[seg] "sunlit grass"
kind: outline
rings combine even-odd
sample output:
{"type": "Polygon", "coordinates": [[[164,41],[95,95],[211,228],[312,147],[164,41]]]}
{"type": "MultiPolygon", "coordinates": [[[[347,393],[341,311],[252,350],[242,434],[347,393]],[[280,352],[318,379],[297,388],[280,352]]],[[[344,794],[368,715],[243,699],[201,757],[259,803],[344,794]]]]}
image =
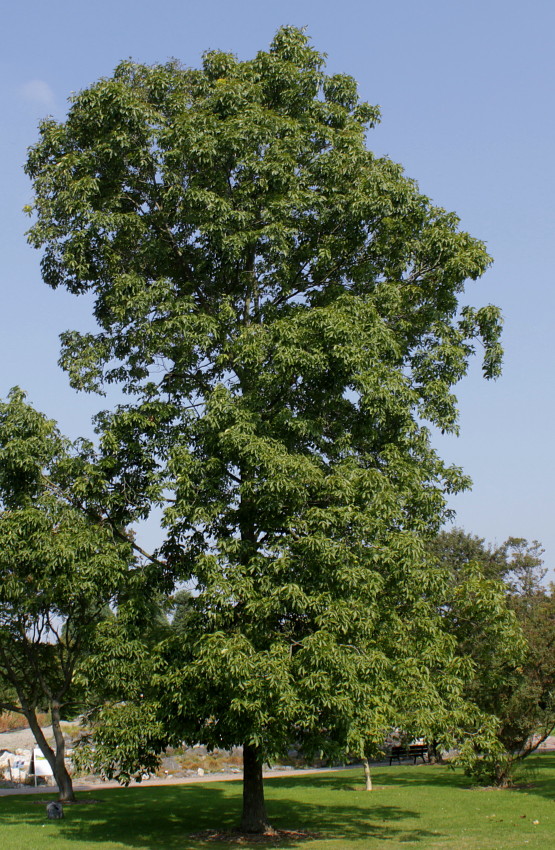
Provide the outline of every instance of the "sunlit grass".
{"type": "MultiPolygon", "coordinates": [[[[318,839],[293,843],[289,840],[268,846],[311,848],[318,850],[372,850],[379,847],[389,850],[412,847],[448,850],[503,850],[507,848],[551,848],[555,829],[555,755],[542,755],[530,761],[518,788],[510,790],[476,790],[465,776],[446,767],[401,765],[373,770],[374,792],[364,792],[362,770],[355,770],[271,779],[265,783],[269,818],[277,828],[305,830],[320,833],[318,839]]],[[[2,847],[12,850],[82,850],[87,847],[102,850],[203,850],[236,846],[223,841],[215,843],[190,839],[190,834],[209,829],[232,830],[239,817],[241,782],[215,782],[192,785],[101,790],[79,795],[81,800],[93,799],[99,802],[66,807],[64,821],[47,821],[44,803],[38,805],[36,796],[0,797],[2,847]]]]}

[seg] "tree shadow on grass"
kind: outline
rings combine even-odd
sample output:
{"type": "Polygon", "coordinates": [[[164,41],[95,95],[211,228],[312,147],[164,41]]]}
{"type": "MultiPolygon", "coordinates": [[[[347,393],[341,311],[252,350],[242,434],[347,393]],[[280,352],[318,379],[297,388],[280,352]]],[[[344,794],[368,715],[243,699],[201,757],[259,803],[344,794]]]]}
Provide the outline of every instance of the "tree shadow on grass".
{"type": "Polygon", "coordinates": [[[463,789],[472,786],[472,780],[467,777],[460,768],[455,768],[445,765],[428,765],[416,766],[408,765],[393,771],[388,768],[381,770],[375,774],[377,783],[390,786],[405,786],[413,788],[416,786],[437,787],[456,789],[463,789]]]}
{"type": "Polygon", "coordinates": [[[547,752],[531,756],[522,762],[515,776],[515,785],[506,789],[495,789],[478,786],[472,778],[465,775],[461,768],[451,768],[447,765],[442,765],[404,766],[389,773],[387,767],[377,770],[374,775],[375,783],[392,787],[399,786],[415,787],[419,785],[429,787],[440,787],[476,791],[495,791],[513,793],[523,792],[537,795],[555,800],[555,753],[547,752]]]}
{"type": "MultiPolygon", "coordinates": [[[[189,839],[191,833],[201,833],[205,830],[232,831],[239,819],[241,799],[241,782],[220,784],[133,788],[89,792],[99,802],[95,805],[65,807],[65,819],[56,823],[60,839],[80,841],[83,846],[91,847],[111,842],[119,843],[134,850],[174,850],[214,848],[214,842],[189,839]]],[[[358,840],[375,843],[391,840],[421,842],[424,848],[429,839],[440,834],[418,827],[419,814],[415,811],[388,804],[370,796],[358,795],[355,803],[352,794],[339,793],[332,787],[316,788],[305,785],[307,777],[296,784],[288,779],[268,782],[267,799],[269,819],[276,828],[304,830],[317,833],[323,838],[358,840]]],[[[3,822],[37,826],[44,821],[45,812],[25,798],[12,797],[3,814],[3,822]]],[[[278,843],[282,849],[299,847],[299,842],[287,838],[278,843]]],[[[217,846],[221,850],[234,845],[218,841],[217,846]]],[[[306,846],[319,844],[310,840],[306,846]]]]}
{"type": "MultiPolygon", "coordinates": [[[[372,770],[372,778],[375,787],[382,786],[398,787],[435,786],[458,788],[470,787],[472,783],[470,779],[464,776],[461,770],[456,771],[446,765],[426,765],[422,766],[404,765],[400,768],[396,766],[391,768],[382,766],[372,770]]],[[[364,785],[364,776],[362,768],[350,768],[337,773],[327,773],[285,777],[270,781],[279,782],[281,787],[299,787],[299,781],[306,787],[310,786],[340,791],[351,791],[364,785]]]]}
{"type": "Polygon", "coordinates": [[[523,761],[515,777],[515,785],[509,791],[543,797],[555,801],[555,753],[549,752],[531,756],[523,761]]]}
{"type": "Polygon", "coordinates": [[[353,841],[364,839],[376,846],[388,840],[411,842],[421,841],[425,847],[431,838],[438,838],[441,834],[422,828],[414,823],[421,817],[417,811],[379,802],[374,798],[364,806],[360,805],[343,803],[337,806],[290,799],[273,800],[269,807],[270,819],[276,828],[285,827],[293,823],[299,829],[318,832],[322,838],[333,838],[353,841]]]}
{"type": "MultiPolygon", "coordinates": [[[[374,784],[392,787],[437,787],[475,791],[523,792],[541,796],[555,800],[555,752],[534,754],[522,762],[516,773],[514,786],[505,789],[479,786],[471,777],[465,775],[462,768],[453,768],[448,765],[427,765],[392,767],[381,767],[373,772],[374,784]]],[[[340,773],[337,777],[337,788],[341,787],[342,781],[347,788],[348,780],[340,773]]]]}

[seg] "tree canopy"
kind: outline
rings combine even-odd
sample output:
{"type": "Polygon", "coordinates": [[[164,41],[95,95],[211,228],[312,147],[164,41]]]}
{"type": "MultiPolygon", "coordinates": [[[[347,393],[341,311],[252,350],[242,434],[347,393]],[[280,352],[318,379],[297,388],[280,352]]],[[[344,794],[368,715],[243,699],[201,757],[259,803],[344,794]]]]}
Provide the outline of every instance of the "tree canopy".
{"type": "Polygon", "coordinates": [[[365,135],[379,119],[378,109],[361,101],[351,76],[325,74],[324,60],[301,30],[280,28],[269,49],[244,62],[224,52],[206,52],[200,69],[122,62],[112,75],[74,96],[65,122],[44,121],[26,167],[35,189],[30,242],[44,249],[42,268],[47,285],[93,295],[97,333],[65,332],[61,362],[75,387],[93,392],[117,381],[130,401],[98,416],[100,454],[82,484],[84,502],[120,525],[147,514],[153,504],[163,505],[164,544],[152,557],[162,576],[194,586],[187,637],[172,635],[162,645],[152,704],[171,736],[213,746],[243,744],[245,757],[244,829],[264,827],[261,764],[296,740],[308,749],[365,751],[380,746],[386,729],[402,717],[406,729],[454,728],[465,668],[437,613],[445,585],[443,573],[428,566],[421,538],[436,533],[446,514],[446,494],[468,485],[460,469],[446,467],[431,446],[428,425],[455,432],[458,418],[452,387],[465,373],[476,342],[483,344],[485,377],[500,373],[499,310],[491,306],[475,309],[460,302],[466,279],[477,279],[491,262],[483,244],[460,230],[457,216],[433,205],[396,163],[368,151],[365,135]]]}

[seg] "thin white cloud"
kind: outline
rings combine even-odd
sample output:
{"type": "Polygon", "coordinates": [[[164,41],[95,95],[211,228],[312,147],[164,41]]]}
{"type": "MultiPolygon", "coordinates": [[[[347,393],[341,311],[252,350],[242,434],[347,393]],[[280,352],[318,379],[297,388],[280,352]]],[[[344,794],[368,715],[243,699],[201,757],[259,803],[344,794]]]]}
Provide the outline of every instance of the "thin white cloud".
{"type": "Polygon", "coordinates": [[[20,93],[25,100],[39,105],[46,108],[53,108],[55,101],[54,93],[48,83],[39,79],[35,79],[27,82],[20,87],[20,93]]]}

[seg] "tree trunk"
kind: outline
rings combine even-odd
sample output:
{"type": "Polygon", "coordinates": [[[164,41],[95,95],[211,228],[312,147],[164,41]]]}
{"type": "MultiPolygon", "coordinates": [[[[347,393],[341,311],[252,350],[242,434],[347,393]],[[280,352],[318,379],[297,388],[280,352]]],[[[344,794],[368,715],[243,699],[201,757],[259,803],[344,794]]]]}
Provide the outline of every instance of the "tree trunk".
{"type": "Polygon", "coordinates": [[[365,778],[365,785],[367,791],[372,791],[372,781],[369,762],[367,758],[363,758],[363,762],[365,778]]]}
{"type": "Polygon", "coordinates": [[[60,707],[58,703],[54,702],[51,709],[53,732],[56,744],[55,761],[55,768],[53,768],[59,791],[59,800],[63,802],[75,802],[72,779],[67,770],[65,764],[65,743],[61,726],[60,707]]]}
{"type": "Polygon", "coordinates": [[[431,764],[432,763],[443,764],[442,752],[437,741],[434,740],[429,747],[429,753],[428,757],[431,764]]]}
{"type": "Polygon", "coordinates": [[[58,789],[58,798],[60,802],[74,803],[75,799],[71,777],[66,768],[64,759],[65,751],[65,744],[60,723],[60,707],[56,701],[51,706],[53,732],[56,745],[55,751],[49,746],[33,709],[26,709],[25,714],[37,743],[43,754],[51,766],[58,789]]]}
{"type": "Polygon", "coordinates": [[[509,788],[512,784],[512,775],[517,761],[510,756],[508,756],[506,760],[501,764],[498,763],[495,776],[495,786],[502,789],[509,788]]]}
{"type": "Polygon", "coordinates": [[[243,747],[243,811],[240,826],[240,830],[247,833],[264,833],[269,827],[265,808],[262,769],[262,762],[258,749],[246,743],[243,747]]]}

